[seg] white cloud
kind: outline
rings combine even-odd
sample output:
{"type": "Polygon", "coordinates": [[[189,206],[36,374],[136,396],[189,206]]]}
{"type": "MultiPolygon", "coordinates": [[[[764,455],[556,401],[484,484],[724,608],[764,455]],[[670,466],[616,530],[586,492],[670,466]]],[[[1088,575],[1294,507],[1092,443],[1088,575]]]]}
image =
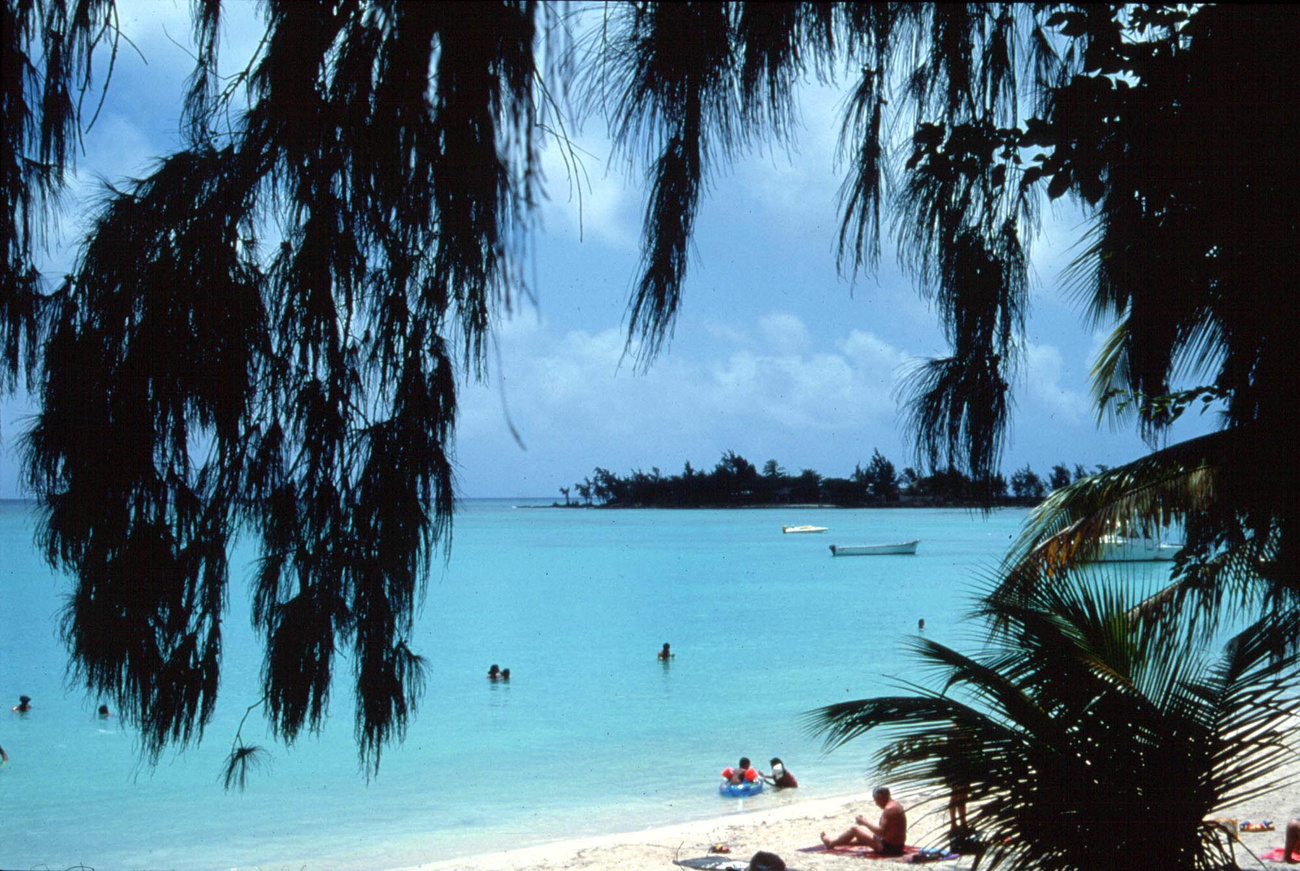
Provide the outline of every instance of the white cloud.
{"type": "MultiPolygon", "coordinates": [[[[592,463],[619,469],[680,462],[683,458],[711,462],[721,450],[730,447],[774,454],[806,453],[790,460],[831,474],[846,473],[853,459],[823,456],[838,450],[860,453],[859,438],[891,438],[896,410],[891,394],[897,368],[907,355],[869,333],[854,331],[828,344],[830,351],[808,351],[807,329],[797,317],[775,312],[752,324],[736,324],[735,336],[760,335],[769,341],[737,348],[720,346],[691,359],[666,354],[646,373],[638,372],[624,354],[624,333],[613,328],[595,332],[572,330],[560,335],[545,321],[527,317],[523,326],[513,322],[500,332],[502,368],[490,385],[463,391],[459,442],[471,487],[501,492],[500,485],[481,483],[506,464],[520,463],[563,481],[590,470],[592,463]],[[526,456],[506,449],[502,397],[527,449],[526,456]]],[[[550,483],[531,492],[549,492],[550,483]]]]}
{"type": "Polygon", "coordinates": [[[1089,404],[1087,398],[1079,391],[1063,387],[1062,382],[1065,371],[1065,365],[1059,349],[1052,345],[1028,343],[1025,350],[1025,372],[1029,396],[1044,407],[1052,419],[1060,422],[1079,423],[1087,416],[1089,404]]]}
{"type": "Polygon", "coordinates": [[[542,207],[542,222],[552,231],[567,233],[585,240],[597,240],[617,249],[639,251],[640,211],[642,207],[635,194],[637,186],[626,178],[619,168],[606,165],[612,147],[607,139],[573,134],[571,150],[552,138],[547,142],[541,156],[547,196],[542,207]]]}
{"type": "Polygon", "coordinates": [[[759,330],[765,341],[778,353],[797,353],[809,344],[809,332],[803,321],[792,313],[776,312],[762,317],[759,321],[759,330]]]}

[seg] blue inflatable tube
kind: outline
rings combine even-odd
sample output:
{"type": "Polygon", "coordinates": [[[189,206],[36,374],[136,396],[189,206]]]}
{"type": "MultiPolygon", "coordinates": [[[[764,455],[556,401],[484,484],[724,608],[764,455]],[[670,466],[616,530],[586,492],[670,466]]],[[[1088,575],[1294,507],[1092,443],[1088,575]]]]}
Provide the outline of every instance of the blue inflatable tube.
{"type": "Polygon", "coordinates": [[[764,783],[760,779],[739,784],[732,784],[724,780],[718,787],[720,795],[727,797],[745,797],[755,795],[761,793],[764,788],[764,783]]]}

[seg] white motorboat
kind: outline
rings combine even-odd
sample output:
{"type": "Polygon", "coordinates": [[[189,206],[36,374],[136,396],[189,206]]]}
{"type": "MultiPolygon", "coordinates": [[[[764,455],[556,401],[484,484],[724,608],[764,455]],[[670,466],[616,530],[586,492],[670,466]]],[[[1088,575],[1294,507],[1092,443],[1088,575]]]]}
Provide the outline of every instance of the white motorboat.
{"type": "Polygon", "coordinates": [[[833,556],[891,555],[915,555],[920,540],[913,540],[906,542],[889,544],[829,545],[833,556]]]}
{"type": "Polygon", "coordinates": [[[781,530],[786,534],[798,534],[823,533],[827,531],[828,527],[808,525],[791,526],[783,525],[781,530]]]}
{"type": "Polygon", "coordinates": [[[1165,543],[1151,538],[1131,538],[1118,535],[1106,535],[1101,539],[1099,552],[1089,561],[1096,562],[1170,561],[1174,559],[1177,553],[1182,549],[1182,545],[1165,543]]]}

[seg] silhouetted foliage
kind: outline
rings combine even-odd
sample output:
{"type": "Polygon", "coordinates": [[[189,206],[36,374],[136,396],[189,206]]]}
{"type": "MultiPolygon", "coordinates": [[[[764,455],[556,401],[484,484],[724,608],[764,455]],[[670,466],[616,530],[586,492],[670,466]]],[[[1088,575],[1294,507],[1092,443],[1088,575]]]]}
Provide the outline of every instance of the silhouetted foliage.
{"type": "Polygon", "coordinates": [[[878,728],[890,738],[875,757],[883,774],[894,787],[947,795],[958,790],[970,795],[971,821],[987,848],[978,865],[1014,869],[1088,869],[1132,867],[1135,855],[1143,867],[1166,869],[1237,869],[1226,840],[1207,817],[1295,780],[1283,764],[1294,758],[1292,719],[1300,710],[1300,699],[1293,691],[1298,659],[1277,652],[1300,628],[1293,615],[1268,620],[1233,638],[1219,657],[1212,656],[1177,625],[1132,619],[1131,610],[1142,594],[1130,584],[1073,579],[1037,589],[1028,599],[988,598],[977,613],[991,627],[988,646],[969,656],[921,636],[912,641],[929,686],[906,685],[907,695],[840,702],[810,713],[809,723],[833,748],[878,728]]]}
{"type": "MultiPolygon", "coordinates": [[[[140,723],[147,755],[201,736],[217,694],[230,537],[244,527],[258,538],[262,558],[254,581],[254,620],[267,645],[262,677],[272,729],[286,742],[322,724],[338,652],[353,659],[357,743],[368,771],[375,771],[384,745],[404,732],[422,688],[423,663],[406,645],[431,556],[448,539],[453,505],[452,448],[458,371],[480,372],[489,321],[523,292],[520,255],[536,180],[540,61],[533,48],[549,11],[529,4],[483,3],[472,9],[428,3],[266,4],[267,38],[246,77],[250,106],[227,131],[215,129],[226,105],[215,73],[220,3],[197,3],[198,64],[186,107],[187,142],[146,176],[108,194],[72,275],[48,301],[55,312],[41,376],[40,410],[26,443],[28,480],[46,510],[40,535],[49,559],[78,578],[63,625],[78,677],[140,723]],[[258,240],[274,222],[278,239],[264,252],[258,240]]],[[[68,21],[63,2],[5,3],[5,65],[22,67],[5,106],[6,270],[21,271],[30,245],[31,206],[69,159],[77,115],[66,91],[89,70],[89,47],[112,15],[111,3],[81,3],[68,21]],[[27,94],[43,76],[46,96],[37,112],[27,94]],[[23,53],[35,44],[45,51],[40,62],[23,53]]],[[[30,311],[21,283],[5,278],[3,312],[30,311]]],[[[5,344],[26,334],[6,320],[5,344]]]]}
{"type": "MultiPolygon", "coordinates": [[[[485,2],[470,5],[368,0],[328,5],[268,0],[266,42],[246,76],[249,110],[233,114],[217,73],[221,2],[195,3],[196,65],[183,115],[184,144],[146,177],[109,192],[68,281],[50,289],[35,272],[31,250],[81,131],[95,45],[117,44],[111,2],[5,2],[0,23],[0,343],[4,389],[25,375],[39,386],[40,410],[26,445],[28,482],[46,509],[40,534],[49,559],[78,578],[64,624],[76,674],[142,725],[148,754],[201,735],[217,691],[229,537],[242,526],[260,540],[253,612],[267,649],[262,678],[274,729],[285,741],[321,723],[337,651],[354,659],[358,743],[368,765],[404,726],[417,699],[421,662],[405,645],[428,559],[449,536],[457,376],[481,374],[491,320],[525,294],[521,256],[537,194],[537,139],[575,75],[589,111],[603,111],[621,153],[648,175],[642,270],[629,304],[629,343],[646,364],[669,338],[686,279],[690,238],[710,178],[755,145],[792,142],[796,81],[854,70],[841,131],[840,260],[846,270],[875,268],[883,228],[892,228],[903,266],[938,312],[951,350],[913,370],[908,416],[922,471],[903,475],[910,488],[950,493],[978,481],[970,497],[989,504],[996,487],[1028,305],[1027,255],[1042,198],[1070,197],[1086,212],[1090,236],[1072,271],[1075,290],[1094,321],[1119,323],[1099,353],[1094,392],[1103,411],[1131,415],[1151,439],[1195,401],[1223,408],[1223,432],[1062,487],[1042,508],[1009,570],[1020,583],[1065,569],[1099,531],[1181,521],[1188,535],[1181,580],[1212,604],[1228,581],[1263,593],[1254,603],[1300,605],[1292,434],[1300,429],[1289,330],[1300,301],[1289,285],[1296,247],[1297,115],[1299,11],[1289,7],[639,2],[603,6],[582,68],[564,66],[566,25],[547,3],[485,2]],[[1193,392],[1173,389],[1181,377],[1203,381],[1193,392]],[[1233,569],[1208,571],[1224,551],[1233,569]]],[[[723,462],[692,493],[737,501],[780,493],[771,476],[723,462]]],[[[578,485],[583,502],[611,479],[578,485]]]]}

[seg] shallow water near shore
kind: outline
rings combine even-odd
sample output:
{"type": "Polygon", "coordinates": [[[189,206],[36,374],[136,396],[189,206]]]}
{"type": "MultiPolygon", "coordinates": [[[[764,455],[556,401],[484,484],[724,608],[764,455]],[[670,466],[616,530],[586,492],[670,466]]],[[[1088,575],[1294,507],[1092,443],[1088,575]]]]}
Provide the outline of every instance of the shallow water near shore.
{"type": "Polygon", "coordinates": [[[926,636],[962,648],[977,634],[961,617],[1021,526],[1024,510],[999,510],[987,516],[958,509],[560,510],[518,508],[545,502],[517,500],[464,500],[457,515],[450,560],[436,562],[412,646],[428,660],[430,681],[404,744],[385,750],[379,775],[368,782],[356,763],[350,661],[339,661],[326,726],[287,749],[272,742],[255,712],[243,736],[272,750],[271,766],[252,775],[244,793],[223,791],[218,775],[241,716],[256,699],[262,649],[249,626],[245,576],[256,555],[247,543],[235,548],[220,702],[202,743],[142,770],[132,729],[94,714],[100,701],[65,683],[66,653],[58,637],[59,612],[71,583],[48,569],[32,543],[33,519],[25,503],[0,503],[0,562],[5,580],[0,626],[0,742],[12,759],[0,769],[0,867],[66,867],[80,862],[97,869],[393,868],[568,837],[627,831],[864,789],[875,744],[864,740],[826,755],[800,722],[803,712],[831,702],[896,692],[899,680],[920,679],[905,645],[924,617],[926,636]],[[735,801],[716,794],[717,772],[744,753],[760,768],[779,755],[800,780],[801,790],[735,801]],[[893,542],[921,538],[916,556],[833,558],[826,545],[893,542]],[[824,535],[782,535],[781,524],[827,525],[824,535]],[[489,683],[484,674],[491,662],[512,669],[510,684],[489,683]],[[34,698],[29,715],[8,712],[20,692],[34,698]],[[665,664],[655,658],[665,640],[678,655],[665,664]]]}

